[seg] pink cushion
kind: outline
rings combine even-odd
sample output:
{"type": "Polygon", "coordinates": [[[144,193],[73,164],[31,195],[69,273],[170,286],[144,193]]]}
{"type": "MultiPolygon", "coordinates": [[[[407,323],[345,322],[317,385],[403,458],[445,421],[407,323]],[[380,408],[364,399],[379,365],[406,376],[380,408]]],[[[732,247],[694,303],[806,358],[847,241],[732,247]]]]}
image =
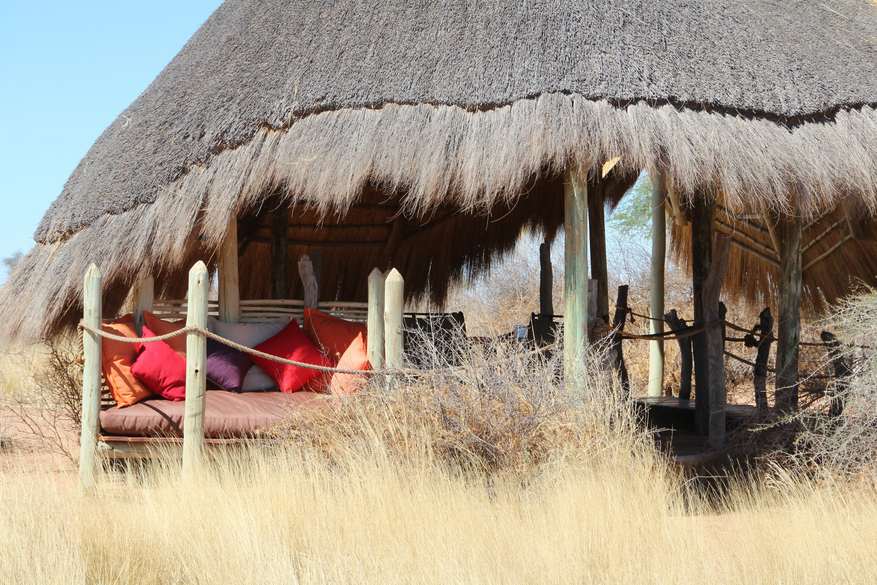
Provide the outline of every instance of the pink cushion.
{"type": "MultiPolygon", "coordinates": [[[[139,354],[131,369],[131,373],[151,391],[169,400],[178,401],[185,399],[186,360],[178,354],[164,341],[140,344],[139,354]]],[[[143,337],[148,338],[157,336],[144,325],[143,330],[143,337]]]]}
{"type": "MultiPolygon", "coordinates": [[[[366,371],[370,369],[370,365],[366,351],[366,345],[363,339],[363,335],[359,334],[349,346],[342,356],[337,365],[338,369],[357,370],[366,371]]],[[[360,375],[341,373],[334,373],[331,378],[330,387],[331,394],[336,395],[352,394],[358,390],[366,383],[365,375],[360,375]]]]}
{"type": "MultiPolygon", "coordinates": [[[[293,319],[280,333],[258,345],[253,349],[275,356],[300,362],[328,366],[332,365],[316,346],[310,341],[298,325],[297,320],[293,319]]],[[[310,380],[318,375],[320,371],[296,366],[283,364],[255,356],[251,356],[254,362],[264,370],[277,384],[281,391],[289,393],[299,390],[310,380]]]]}

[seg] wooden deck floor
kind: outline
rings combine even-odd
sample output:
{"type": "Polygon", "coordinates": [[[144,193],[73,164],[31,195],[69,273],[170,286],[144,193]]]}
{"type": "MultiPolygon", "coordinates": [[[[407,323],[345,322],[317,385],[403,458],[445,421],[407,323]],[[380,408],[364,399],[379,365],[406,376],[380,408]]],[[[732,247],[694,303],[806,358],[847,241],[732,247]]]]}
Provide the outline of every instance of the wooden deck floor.
{"type": "MultiPolygon", "coordinates": [[[[743,468],[750,454],[727,451],[721,452],[711,451],[707,444],[707,437],[697,435],[695,427],[695,400],[684,400],[674,397],[636,397],[635,402],[641,411],[643,423],[649,427],[658,430],[655,436],[659,448],[669,456],[674,464],[678,465],[686,475],[705,477],[720,475],[729,467],[743,468]]],[[[758,413],[756,406],[728,404],[726,408],[726,419],[729,430],[743,427],[757,420],[758,413]]]]}

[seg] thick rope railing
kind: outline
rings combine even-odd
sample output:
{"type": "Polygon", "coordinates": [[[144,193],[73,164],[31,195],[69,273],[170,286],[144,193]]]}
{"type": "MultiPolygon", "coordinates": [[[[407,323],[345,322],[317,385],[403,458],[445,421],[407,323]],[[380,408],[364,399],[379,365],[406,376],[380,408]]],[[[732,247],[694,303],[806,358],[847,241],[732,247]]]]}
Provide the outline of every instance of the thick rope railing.
{"type": "Polygon", "coordinates": [[[200,334],[247,354],[284,364],[305,368],[327,373],[334,373],[360,375],[387,375],[401,372],[385,368],[380,370],[355,370],[324,366],[282,358],[253,349],[227,339],[206,329],[195,326],[186,326],[174,332],[148,338],[119,336],[93,327],[81,320],[79,324],[79,328],[107,339],[128,343],[149,343],[163,341],[192,332],[200,334]]]}

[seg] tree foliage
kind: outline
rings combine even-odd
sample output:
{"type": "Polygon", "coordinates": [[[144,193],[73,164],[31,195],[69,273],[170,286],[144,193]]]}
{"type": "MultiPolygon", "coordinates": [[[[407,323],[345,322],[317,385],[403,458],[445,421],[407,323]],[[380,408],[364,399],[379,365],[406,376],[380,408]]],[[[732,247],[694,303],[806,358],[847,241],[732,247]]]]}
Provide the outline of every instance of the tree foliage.
{"type": "Polygon", "coordinates": [[[632,188],[627,192],[619,205],[612,214],[608,221],[609,226],[624,235],[645,238],[651,238],[652,232],[652,219],[651,196],[652,185],[648,174],[643,172],[632,188]]]}
{"type": "Polygon", "coordinates": [[[2,263],[6,271],[7,277],[13,271],[16,266],[20,263],[24,256],[22,252],[18,251],[10,256],[2,259],[2,263]]]}

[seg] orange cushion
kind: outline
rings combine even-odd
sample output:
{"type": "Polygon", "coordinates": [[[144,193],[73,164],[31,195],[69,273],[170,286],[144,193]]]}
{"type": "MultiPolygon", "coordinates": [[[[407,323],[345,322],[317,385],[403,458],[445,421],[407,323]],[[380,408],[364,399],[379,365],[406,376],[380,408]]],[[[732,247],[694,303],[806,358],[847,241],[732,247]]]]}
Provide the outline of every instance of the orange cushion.
{"type": "MultiPolygon", "coordinates": [[[[185,320],[181,320],[173,322],[160,319],[150,312],[144,311],[143,313],[146,327],[156,336],[161,336],[175,332],[185,327],[185,320]]],[[[187,335],[180,335],[164,341],[178,354],[184,358],[186,357],[187,335]]]]}
{"type": "MultiPolygon", "coordinates": [[[[359,370],[365,371],[370,369],[370,364],[367,355],[365,342],[361,333],[350,345],[342,356],[337,365],[338,369],[359,370]]],[[[334,373],[331,378],[330,387],[331,394],[336,395],[352,394],[358,390],[365,384],[366,380],[365,375],[359,375],[343,373],[334,373]]]]}
{"type": "MultiPolygon", "coordinates": [[[[131,374],[131,367],[137,357],[137,348],[138,344],[122,342],[104,338],[102,342],[102,369],[107,385],[119,407],[132,405],[145,398],[153,396],[152,392],[131,374]]],[[[132,314],[128,314],[113,322],[102,324],[102,330],[108,333],[128,337],[137,337],[132,314]]]]}
{"type": "Polygon", "coordinates": [[[364,343],[367,338],[367,325],[362,323],[356,323],[335,317],[310,308],[304,308],[304,330],[309,339],[318,347],[325,351],[333,363],[337,362],[343,355],[350,345],[361,335],[364,343]]]}

